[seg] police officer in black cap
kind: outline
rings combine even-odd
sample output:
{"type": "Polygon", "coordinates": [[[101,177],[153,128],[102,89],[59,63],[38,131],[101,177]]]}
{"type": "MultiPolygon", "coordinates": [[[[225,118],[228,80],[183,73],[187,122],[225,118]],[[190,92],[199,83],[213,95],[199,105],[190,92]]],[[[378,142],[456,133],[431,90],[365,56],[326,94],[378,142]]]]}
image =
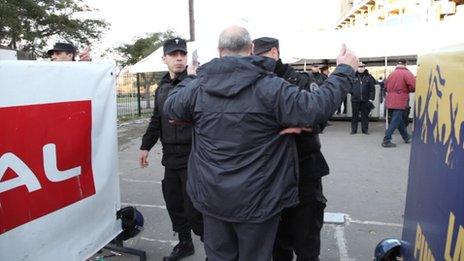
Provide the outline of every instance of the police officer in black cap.
{"type": "Polygon", "coordinates": [[[311,89],[317,88],[316,81],[312,73],[308,72],[297,72],[294,68],[287,64],[283,64],[280,58],[279,43],[277,39],[269,37],[264,37],[253,40],[253,54],[256,55],[265,56],[276,60],[276,67],[274,71],[278,76],[285,79],[289,82],[298,86],[302,88],[310,90],[311,89]]]}
{"type": "Polygon", "coordinates": [[[142,167],[148,167],[148,155],[149,151],[160,138],[163,149],[162,164],[165,168],[164,178],[162,182],[162,189],[168,212],[172,222],[173,230],[178,234],[180,242],[176,245],[170,255],[164,258],[165,261],[179,260],[184,257],[193,255],[194,251],[194,247],[192,243],[191,230],[202,239],[203,235],[203,223],[201,213],[195,210],[186,192],[187,170],[187,166],[189,155],[191,150],[192,132],[192,127],[189,125],[175,125],[169,122],[169,119],[165,118],[162,113],[164,104],[169,92],[178,84],[187,77],[187,48],[185,40],[178,38],[166,40],[163,46],[164,54],[162,58],[164,62],[168,67],[168,71],[161,80],[155,94],[155,102],[153,115],[145,134],[142,139],[139,160],[142,167]]]}
{"type": "Polygon", "coordinates": [[[320,65],[316,64],[312,66],[311,71],[318,85],[322,85],[322,84],[328,77],[328,66],[323,64],[320,65]],[[327,73],[324,73],[325,72],[327,73]]]}
{"type": "MultiPolygon", "coordinates": [[[[281,219],[274,247],[273,256],[273,261],[292,261],[294,251],[298,260],[319,260],[320,248],[320,233],[323,223],[323,216],[326,200],[323,194],[321,178],[329,173],[329,168],[325,159],[320,150],[321,146],[318,134],[321,130],[322,126],[315,126],[312,132],[303,132],[296,137],[296,141],[299,160],[299,196],[300,204],[294,207],[285,209],[282,213],[281,219]]],[[[279,44],[278,39],[267,37],[264,37],[253,40],[253,54],[268,57],[277,61],[274,72],[277,76],[281,77],[307,91],[311,91],[319,87],[315,82],[314,77],[310,74],[297,72],[292,67],[287,64],[283,64],[280,59],[279,44]]],[[[325,88],[322,84],[321,88],[325,88]]]]}
{"type": "Polygon", "coordinates": [[[324,81],[328,78],[329,74],[329,66],[326,64],[321,64],[319,68],[322,75],[322,77],[324,80],[324,81]]]}
{"type": "MultiPolygon", "coordinates": [[[[75,61],[75,58],[77,54],[77,51],[73,44],[67,43],[57,42],[53,47],[53,48],[47,51],[47,53],[51,58],[52,61],[75,61]]],[[[90,61],[90,47],[88,46],[80,53],[79,54],[79,61],[90,61]]]]}

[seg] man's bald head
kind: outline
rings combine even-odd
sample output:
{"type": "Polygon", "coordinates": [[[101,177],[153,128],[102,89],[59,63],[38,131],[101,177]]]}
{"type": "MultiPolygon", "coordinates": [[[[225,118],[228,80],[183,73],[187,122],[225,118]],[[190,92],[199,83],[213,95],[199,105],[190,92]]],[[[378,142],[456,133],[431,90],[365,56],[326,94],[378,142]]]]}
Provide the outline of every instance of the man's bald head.
{"type": "Polygon", "coordinates": [[[218,49],[221,57],[228,56],[247,56],[251,54],[251,50],[252,46],[251,38],[248,31],[245,28],[237,26],[232,26],[223,30],[219,38],[218,49]]]}

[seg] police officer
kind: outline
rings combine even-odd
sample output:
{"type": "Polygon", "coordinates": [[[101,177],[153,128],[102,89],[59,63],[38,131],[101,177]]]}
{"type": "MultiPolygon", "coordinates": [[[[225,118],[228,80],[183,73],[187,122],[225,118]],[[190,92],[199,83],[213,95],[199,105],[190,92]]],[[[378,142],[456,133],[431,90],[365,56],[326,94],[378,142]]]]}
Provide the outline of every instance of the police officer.
{"type": "Polygon", "coordinates": [[[203,226],[201,213],[195,210],[186,192],[187,170],[187,164],[191,148],[192,132],[191,126],[187,125],[175,125],[170,123],[168,119],[162,116],[163,106],[170,90],[171,90],[187,76],[186,64],[187,62],[187,50],[186,43],[183,39],[177,38],[166,40],[163,46],[164,54],[162,58],[169,70],[161,80],[155,94],[155,102],[153,115],[145,134],[142,139],[139,160],[142,167],[148,166],[148,155],[149,151],[160,138],[163,148],[162,164],[165,168],[164,178],[162,182],[162,189],[168,212],[172,222],[173,229],[178,235],[180,241],[174,248],[170,256],[163,258],[167,261],[178,260],[194,253],[194,247],[192,243],[191,230],[202,238],[203,236],[203,226]]]}
{"type": "MultiPolygon", "coordinates": [[[[320,246],[320,233],[323,223],[323,215],[326,204],[326,200],[323,194],[321,178],[329,173],[329,168],[325,159],[320,150],[321,146],[318,134],[322,127],[316,125],[311,132],[304,132],[296,136],[296,142],[299,160],[299,196],[300,204],[294,207],[285,209],[282,213],[282,218],[280,222],[273,253],[273,261],[282,261],[293,260],[293,251],[299,260],[319,260],[320,246]]],[[[271,58],[277,61],[274,73],[279,76],[303,89],[310,91],[317,89],[316,79],[310,74],[298,72],[287,64],[283,64],[280,59],[279,42],[276,38],[264,37],[253,40],[254,47],[253,54],[271,58]]]]}
{"type": "MultiPolygon", "coordinates": [[[[53,48],[47,51],[47,53],[50,57],[52,61],[75,61],[75,58],[77,54],[77,50],[72,44],[68,43],[57,42],[53,47],[53,48]]],[[[79,56],[79,61],[91,61],[90,54],[90,48],[88,45],[83,51],[78,54],[79,56]]]]}
{"type": "Polygon", "coordinates": [[[319,65],[316,64],[311,67],[311,71],[318,85],[322,85],[323,82],[327,79],[327,75],[323,73],[322,72],[323,67],[320,65],[319,65]]]}
{"type": "Polygon", "coordinates": [[[288,64],[283,64],[280,58],[279,43],[277,39],[268,37],[264,37],[253,40],[253,54],[256,55],[268,57],[274,59],[276,62],[274,73],[278,76],[284,79],[293,84],[305,89],[309,91],[315,89],[319,87],[314,76],[312,72],[298,72],[292,67],[288,64]]]}
{"type": "Polygon", "coordinates": [[[369,121],[368,117],[371,110],[372,103],[375,98],[375,87],[376,81],[366,68],[364,63],[360,62],[356,74],[356,80],[354,83],[351,93],[352,114],[351,129],[351,134],[355,134],[357,133],[359,118],[359,114],[361,114],[361,125],[362,133],[367,135],[369,134],[368,129],[369,121]]]}

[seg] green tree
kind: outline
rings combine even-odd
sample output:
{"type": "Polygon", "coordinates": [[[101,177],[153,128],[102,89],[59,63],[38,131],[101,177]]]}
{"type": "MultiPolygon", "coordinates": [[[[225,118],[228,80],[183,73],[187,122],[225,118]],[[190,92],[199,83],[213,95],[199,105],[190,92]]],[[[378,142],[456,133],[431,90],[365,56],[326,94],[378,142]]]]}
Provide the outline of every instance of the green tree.
{"type": "Polygon", "coordinates": [[[138,39],[132,44],[124,44],[118,47],[114,48],[114,51],[119,54],[123,58],[119,61],[122,66],[133,65],[147,56],[157,49],[162,46],[163,42],[167,39],[171,38],[176,37],[175,31],[169,30],[165,31],[167,32],[160,32],[147,34],[146,36],[138,39]]]}
{"type": "Polygon", "coordinates": [[[29,51],[33,50],[40,51],[47,45],[47,41],[52,37],[69,42],[80,43],[88,43],[101,38],[103,32],[108,28],[109,24],[102,20],[94,19],[82,19],[76,18],[80,13],[94,11],[97,10],[83,3],[83,0],[0,0],[0,44],[5,46],[24,51],[29,51]],[[41,41],[34,41],[39,38],[41,41]]]}

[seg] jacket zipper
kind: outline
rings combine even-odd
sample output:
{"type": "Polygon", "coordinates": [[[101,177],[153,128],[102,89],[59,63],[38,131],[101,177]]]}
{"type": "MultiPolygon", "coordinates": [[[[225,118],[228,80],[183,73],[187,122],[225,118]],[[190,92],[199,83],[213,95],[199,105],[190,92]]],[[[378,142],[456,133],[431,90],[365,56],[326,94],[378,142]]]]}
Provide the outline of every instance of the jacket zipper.
{"type": "Polygon", "coordinates": [[[363,78],[365,77],[361,76],[359,80],[360,80],[360,100],[363,101],[363,78]]]}
{"type": "MultiPolygon", "coordinates": [[[[172,143],[176,144],[178,143],[177,136],[177,129],[178,125],[177,124],[173,124],[174,130],[174,142],[172,143]]],[[[176,85],[175,86],[174,82],[172,82],[172,89],[174,89],[176,85]]],[[[169,93],[170,89],[168,89],[168,92],[166,96],[166,101],[167,99],[167,97],[169,93]]]]}

